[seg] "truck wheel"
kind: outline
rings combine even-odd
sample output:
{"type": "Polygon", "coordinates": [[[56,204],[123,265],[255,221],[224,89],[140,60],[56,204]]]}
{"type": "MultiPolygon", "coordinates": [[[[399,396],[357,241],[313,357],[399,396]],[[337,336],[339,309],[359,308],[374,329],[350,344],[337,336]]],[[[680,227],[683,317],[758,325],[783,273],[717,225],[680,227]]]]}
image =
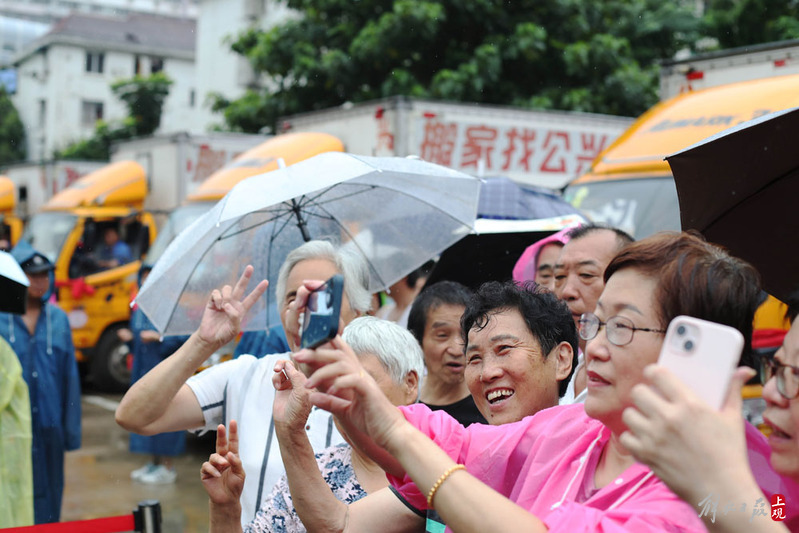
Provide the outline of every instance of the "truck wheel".
{"type": "Polygon", "coordinates": [[[127,364],[129,350],[128,346],[119,339],[117,332],[124,325],[118,325],[107,329],[101,337],[90,361],[91,375],[91,381],[94,387],[103,392],[125,392],[129,386],[131,373],[127,364]]]}

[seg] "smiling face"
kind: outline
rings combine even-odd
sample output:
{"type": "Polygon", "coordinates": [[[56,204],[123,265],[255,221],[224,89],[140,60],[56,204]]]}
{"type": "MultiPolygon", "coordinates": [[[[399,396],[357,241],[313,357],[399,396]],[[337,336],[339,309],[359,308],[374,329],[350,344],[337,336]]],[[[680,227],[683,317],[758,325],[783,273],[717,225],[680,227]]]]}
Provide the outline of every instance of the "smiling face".
{"type": "MultiPolygon", "coordinates": [[[[764,414],[765,421],[772,428],[772,433],[769,437],[769,443],[771,447],[771,456],[770,461],[776,472],[799,482],[799,397],[788,401],[777,390],[776,379],[772,378],[764,385],[763,396],[767,403],[767,408],[764,414]]],[[[799,319],[795,319],[780,348],[775,355],[775,359],[781,363],[795,366],[799,366],[799,319]]],[[[788,378],[798,379],[798,376],[788,376],[788,378]]]]}
{"type": "Polygon", "coordinates": [[[597,230],[581,238],[569,241],[563,248],[555,265],[554,274],[555,280],[554,291],[557,297],[566,302],[571,312],[576,324],[583,313],[594,311],[598,299],[604,287],[603,275],[606,268],[617,252],[619,247],[616,234],[609,230],[597,230]]]}
{"type": "MultiPolygon", "coordinates": [[[[621,434],[626,428],[621,419],[623,410],[631,405],[630,392],[633,386],[643,381],[643,368],[657,361],[664,336],[660,333],[635,331],[631,342],[624,346],[616,346],[608,342],[604,326],[593,340],[588,341],[585,354],[587,383],[587,397],[585,403],[585,411],[591,417],[601,421],[617,435],[621,434]]],[[[615,272],[608,281],[593,313],[603,322],[614,316],[622,316],[629,319],[635,327],[658,329],[662,327],[655,308],[654,293],[657,287],[657,280],[632,268],[628,268],[615,272]]]]}
{"type": "Polygon", "coordinates": [[[465,361],[461,336],[460,319],[466,307],[447,304],[442,304],[428,310],[425,325],[421,346],[423,351],[428,380],[433,380],[446,385],[456,385],[463,382],[465,361]]]}
{"type": "Polygon", "coordinates": [[[472,328],[468,334],[466,378],[469,389],[479,410],[490,424],[495,425],[513,422],[558,404],[558,380],[566,379],[571,369],[572,352],[567,343],[561,343],[545,358],[538,341],[529,330],[520,312],[514,309],[500,311],[492,315],[483,329],[472,328]]]}

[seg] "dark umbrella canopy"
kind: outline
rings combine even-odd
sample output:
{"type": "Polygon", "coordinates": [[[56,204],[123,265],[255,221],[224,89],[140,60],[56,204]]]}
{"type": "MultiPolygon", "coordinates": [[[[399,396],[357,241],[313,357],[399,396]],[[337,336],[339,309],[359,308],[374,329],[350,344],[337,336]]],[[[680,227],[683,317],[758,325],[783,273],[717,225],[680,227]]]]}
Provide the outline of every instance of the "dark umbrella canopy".
{"type": "Polygon", "coordinates": [[[481,179],[478,207],[478,227],[482,221],[488,224],[476,228],[476,232],[468,235],[445,250],[427,280],[426,285],[445,280],[456,281],[474,289],[486,281],[506,281],[512,279],[512,271],[520,256],[528,246],[556,232],[564,227],[583,222],[584,218],[578,210],[553,191],[538,187],[522,186],[505,177],[481,179]]]}
{"type": "Polygon", "coordinates": [[[456,281],[473,289],[488,281],[507,281],[513,279],[513,269],[520,256],[528,246],[566,227],[574,226],[585,222],[585,218],[579,215],[572,215],[538,220],[496,220],[478,219],[475,224],[475,232],[466,236],[442,252],[439,260],[427,280],[425,286],[444,280],[456,281]]]}
{"type": "Polygon", "coordinates": [[[682,230],[696,229],[710,241],[725,247],[734,255],[752,263],[760,272],[765,290],[783,300],[799,282],[799,256],[792,241],[799,232],[799,219],[796,215],[796,199],[799,195],[799,151],[796,140],[799,129],[799,107],[767,115],[741,124],[709,138],[667,158],[674,176],[680,205],[682,230]]]}

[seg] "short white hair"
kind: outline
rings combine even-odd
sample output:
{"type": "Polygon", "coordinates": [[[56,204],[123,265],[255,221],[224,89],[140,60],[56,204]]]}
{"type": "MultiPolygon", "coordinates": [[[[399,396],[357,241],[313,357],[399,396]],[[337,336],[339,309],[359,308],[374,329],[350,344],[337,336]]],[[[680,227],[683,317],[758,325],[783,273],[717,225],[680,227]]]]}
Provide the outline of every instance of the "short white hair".
{"type": "Polygon", "coordinates": [[[371,296],[367,289],[369,282],[369,269],[364,258],[356,252],[343,248],[334,246],[331,242],[319,240],[312,240],[296,248],[289,253],[280,269],[276,286],[276,294],[278,305],[282,306],[285,299],[288,277],[292,269],[300,262],[313,259],[325,259],[333,263],[344,278],[344,290],[347,296],[351,309],[357,313],[365,313],[370,310],[372,301],[371,296]]]}
{"type": "Polygon", "coordinates": [[[402,384],[406,376],[413,370],[421,378],[424,365],[423,353],[419,344],[408,330],[392,322],[370,316],[364,316],[355,319],[345,327],[342,337],[358,356],[369,354],[376,356],[396,384],[402,384]]]}

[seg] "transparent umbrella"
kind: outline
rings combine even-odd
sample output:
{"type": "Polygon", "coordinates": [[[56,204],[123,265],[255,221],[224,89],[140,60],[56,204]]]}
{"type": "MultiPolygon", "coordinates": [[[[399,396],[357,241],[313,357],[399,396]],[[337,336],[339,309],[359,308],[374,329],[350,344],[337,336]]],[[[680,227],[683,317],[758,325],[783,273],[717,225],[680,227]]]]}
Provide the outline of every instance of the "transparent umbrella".
{"type": "Polygon", "coordinates": [[[232,189],[215,207],[179,234],[156,263],[137,297],[137,304],[163,335],[187,334],[197,329],[210,290],[236,281],[247,263],[256,267],[249,290],[261,279],[270,279],[270,287],[265,295],[251,310],[242,327],[246,330],[258,330],[270,325],[268,310],[276,305],[274,288],[280,266],[290,251],[310,239],[325,239],[357,251],[368,261],[370,272],[369,291],[378,291],[386,288],[470,232],[476,216],[480,183],[478,179],[447,168],[413,159],[364,157],[341,153],[325,153],[285,168],[245,180],[232,189]]]}

